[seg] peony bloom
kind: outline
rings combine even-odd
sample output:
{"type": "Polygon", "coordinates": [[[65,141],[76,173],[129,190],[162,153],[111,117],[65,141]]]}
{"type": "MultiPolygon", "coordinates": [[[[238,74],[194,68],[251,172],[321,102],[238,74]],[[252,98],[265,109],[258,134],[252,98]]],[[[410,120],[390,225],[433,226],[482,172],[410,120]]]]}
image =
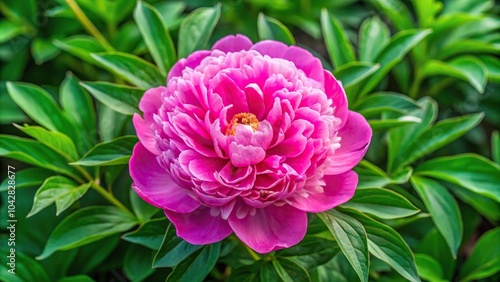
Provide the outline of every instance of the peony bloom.
{"type": "Polygon", "coordinates": [[[135,147],[130,162],[130,173],[133,180],[133,188],[145,201],[164,210],[166,215],[176,228],[178,236],[193,244],[210,244],[221,240],[234,232],[245,244],[261,254],[295,245],[304,237],[307,227],[307,212],[317,213],[331,209],[349,200],[353,195],[358,181],[357,174],[351,170],[363,157],[368,147],[373,132],[362,115],[347,110],[347,100],[342,86],[328,71],[324,70],[320,61],[302,48],[268,40],[253,44],[245,35],[223,37],[211,50],[198,51],[179,61],[170,71],[166,85],[148,90],[144,95],[139,106],[144,116],[136,115],[132,118],[140,141],[135,147]]]}

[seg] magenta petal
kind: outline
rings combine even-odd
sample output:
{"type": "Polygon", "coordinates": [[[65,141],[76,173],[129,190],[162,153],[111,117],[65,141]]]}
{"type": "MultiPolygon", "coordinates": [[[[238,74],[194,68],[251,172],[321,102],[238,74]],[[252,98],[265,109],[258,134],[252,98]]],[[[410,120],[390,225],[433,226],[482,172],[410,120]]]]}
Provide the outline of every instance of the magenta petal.
{"type": "Polygon", "coordinates": [[[325,92],[328,98],[332,99],[332,104],[335,109],[334,112],[334,116],[340,119],[341,123],[338,126],[339,129],[342,128],[346,121],[348,114],[348,103],[346,95],[340,83],[333,76],[330,72],[325,70],[324,72],[325,82],[325,92]]]}
{"type": "Polygon", "coordinates": [[[161,106],[162,104],[162,98],[161,94],[167,91],[167,87],[161,86],[159,87],[153,88],[146,91],[140,101],[139,106],[140,110],[147,116],[151,115],[154,113],[156,113],[161,106]]]}
{"type": "Polygon", "coordinates": [[[169,72],[168,76],[167,81],[174,77],[182,76],[182,72],[186,67],[189,68],[193,69],[200,64],[201,61],[211,53],[211,51],[205,50],[201,50],[195,52],[190,55],[185,59],[181,59],[173,66],[169,72]]]}
{"type": "Polygon", "coordinates": [[[243,50],[249,50],[252,45],[252,41],[247,37],[243,35],[239,34],[238,34],[234,36],[233,35],[229,35],[219,40],[213,45],[212,50],[218,50],[226,52],[235,52],[243,50]]]}
{"type": "Polygon", "coordinates": [[[272,58],[283,58],[284,55],[288,48],[289,47],[285,44],[281,42],[270,40],[266,40],[258,42],[250,48],[250,50],[254,50],[258,52],[262,55],[267,55],[271,57],[272,58]]]}
{"type": "Polygon", "coordinates": [[[175,225],[177,236],[192,244],[198,245],[215,243],[222,240],[231,234],[232,230],[227,221],[222,219],[220,215],[212,216],[210,209],[202,206],[198,209],[189,213],[178,213],[167,210],[165,210],[166,217],[175,225]]]}
{"type": "Polygon", "coordinates": [[[365,118],[361,115],[350,110],[348,113],[347,121],[343,127],[338,132],[338,136],[341,137],[340,148],[336,149],[334,153],[330,158],[332,162],[330,166],[326,169],[325,174],[339,174],[350,170],[361,161],[367,150],[372,136],[372,130],[365,118]]]}
{"type": "Polygon", "coordinates": [[[132,187],[142,199],[154,206],[164,209],[168,209],[177,212],[191,212],[200,206],[200,203],[194,199],[189,194],[190,190],[180,186],[174,182],[170,176],[156,161],[156,156],[150,152],[139,142],[134,148],[132,156],[130,160],[129,168],[133,183],[132,187]]]}
{"type": "Polygon", "coordinates": [[[238,209],[245,209],[244,203],[240,206],[236,206],[229,218],[229,223],[237,236],[252,249],[260,253],[266,253],[277,250],[290,247],[300,242],[305,235],[307,228],[307,217],[306,212],[297,209],[289,205],[285,205],[280,207],[273,205],[263,208],[257,209],[253,216],[252,212],[248,212],[244,218],[240,219],[238,216],[238,209]]]}
{"type": "Polygon", "coordinates": [[[142,145],[150,152],[155,155],[159,155],[161,153],[160,152],[156,146],[156,141],[150,128],[150,126],[140,115],[136,113],[133,117],[133,123],[138,137],[142,145]]]}
{"type": "Polygon", "coordinates": [[[353,171],[349,171],[344,173],[336,175],[328,175],[324,176],[323,180],[326,184],[325,186],[309,187],[305,187],[305,193],[300,193],[291,200],[294,207],[303,211],[316,213],[325,211],[333,208],[346,202],[352,198],[358,183],[358,175],[353,171]]]}
{"type": "Polygon", "coordinates": [[[313,79],[321,83],[325,82],[324,81],[324,76],[323,72],[324,70],[320,60],[315,57],[308,51],[300,47],[296,46],[290,46],[286,52],[283,57],[285,59],[293,62],[296,66],[298,68],[304,71],[304,72],[308,77],[313,79]]]}

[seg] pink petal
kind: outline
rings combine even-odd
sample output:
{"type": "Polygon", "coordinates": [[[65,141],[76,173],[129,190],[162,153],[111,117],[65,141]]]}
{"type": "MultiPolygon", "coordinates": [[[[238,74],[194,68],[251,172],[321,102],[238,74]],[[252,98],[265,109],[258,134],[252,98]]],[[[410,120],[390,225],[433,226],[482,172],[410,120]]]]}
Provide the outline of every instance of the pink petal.
{"type": "Polygon", "coordinates": [[[154,137],[149,123],[146,122],[139,114],[135,113],[133,117],[133,123],[138,137],[142,145],[150,152],[155,155],[159,155],[160,153],[156,145],[156,141],[154,137]]]}
{"type": "Polygon", "coordinates": [[[166,217],[175,225],[177,236],[192,244],[198,245],[215,243],[222,240],[231,234],[232,230],[227,221],[222,219],[220,215],[212,216],[209,208],[203,206],[198,209],[189,213],[178,213],[167,210],[165,210],[166,217]]]}
{"type": "Polygon", "coordinates": [[[342,138],[340,142],[341,147],[336,150],[330,158],[332,162],[330,166],[326,169],[325,174],[339,174],[350,170],[361,161],[367,150],[372,136],[372,130],[365,118],[361,115],[350,110],[348,113],[347,121],[344,126],[338,132],[338,136],[342,138]]]}
{"type": "Polygon", "coordinates": [[[334,112],[334,116],[340,119],[341,123],[336,128],[342,128],[346,121],[348,114],[348,103],[346,95],[339,81],[336,80],[330,72],[325,70],[324,72],[325,82],[325,92],[328,98],[332,99],[332,105],[335,109],[334,112]]]}
{"type": "Polygon", "coordinates": [[[198,202],[189,195],[190,190],[180,186],[173,181],[168,172],[161,167],[158,163],[155,156],[150,152],[139,142],[134,148],[132,156],[130,160],[129,171],[133,181],[132,187],[142,199],[154,206],[164,209],[168,209],[177,212],[191,212],[200,206],[200,203],[198,202]]]}
{"type": "Polygon", "coordinates": [[[161,86],[160,87],[152,88],[146,91],[141,99],[139,103],[139,108],[145,115],[146,120],[149,121],[149,117],[154,113],[157,113],[159,108],[162,106],[162,93],[166,92],[168,88],[161,86]]]}
{"type": "Polygon", "coordinates": [[[187,67],[193,69],[200,64],[201,61],[206,57],[211,54],[211,51],[205,50],[201,50],[195,52],[190,55],[185,59],[181,59],[173,66],[169,72],[167,79],[167,81],[174,77],[182,76],[182,71],[187,67]]]}
{"type": "Polygon", "coordinates": [[[290,247],[300,242],[305,235],[307,228],[307,217],[306,213],[291,206],[285,205],[280,207],[273,205],[260,209],[256,209],[254,214],[250,211],[241,213],[237,211],[245,209],[244,204],[240,204],[240,206],[236,206],[229,218],[229,224],[239,238],[252,249],[260,253],[266,253],[280,249],[290,247]]]}
{"type": "Polygon", "coordinates": [[[260,147],[255,147],[251,145],[246,146],[235,143],[237,142],[232,142],[229,146],[229,157],[232,164],[236,167],[243,167],[251,165],[256,164],[261,161],[265,158],[266,152],[260,147]]]}
{"type": "Polygon", "coordinates": [[[239,34],[235,35],[229,35],[219,40],[213,45],[212,50],[218,50],[226,52],[235,52],[243,50],[249,50],[253,43],[252,42],[249,38],[243,35],[239,34]]]}
{"type": "Polygon", "coordinates": [[[292,205],[296,208],[306,212],[314,212],[312,213],[322,212],[331,209],[348,201],[353,197],[358,181],[358,175],[353,171],[349,171],[344,173],[336,175],[324,175],[323,181],[327,184],[324,186],[307,187],[307,183],[305,189],[306,189],[305,193],[297,193],[297,196],[291,199],[292,205]]]}

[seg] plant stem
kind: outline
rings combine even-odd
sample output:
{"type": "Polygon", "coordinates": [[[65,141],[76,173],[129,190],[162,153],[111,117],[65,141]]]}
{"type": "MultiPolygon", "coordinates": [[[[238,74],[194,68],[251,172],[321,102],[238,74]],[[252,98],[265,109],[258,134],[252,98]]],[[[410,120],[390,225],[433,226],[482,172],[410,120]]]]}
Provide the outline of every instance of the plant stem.
{"type": "Polygon", "coordinates": [[[93,181],[91,183],[91,187],[95,190],[105,198],[111,203],[120,209],[128,213],[133,214],[130,210],[126,207],[117,199],[114,196],[101,186],[93,181]]]}
{"type": "Polygon", "coordinates": [[[256,261],[257,261],[261,259],[259,255],[248,246],[244,243],[242,241],[242,243],[244,247],[248,252],[252,258],[256,261]]]}
{"type": "Polygon", "coordinates": [[[65,1],[73,12],[77,18],[88,32],[93,36],[96,38],[96,39],[105,49],[109,51],[113,51],[115,50],[107,40],[102,34],[89,19],[75,1],[76,0],[65,0],[65,1]]]}

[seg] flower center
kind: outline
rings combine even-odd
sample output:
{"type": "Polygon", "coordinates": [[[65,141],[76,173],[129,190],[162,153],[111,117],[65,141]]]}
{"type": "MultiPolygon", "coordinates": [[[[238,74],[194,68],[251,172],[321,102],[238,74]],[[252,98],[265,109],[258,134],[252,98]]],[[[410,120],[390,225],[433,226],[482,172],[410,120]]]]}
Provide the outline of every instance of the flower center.
{"type": "Polygon", "coordinates": [[[226,136],[230,136],[228,135],[234,136],[236,132],[236,127],[241,124],[251,126],[254,131],[258,130],[258,126],[259,122],[257,118],[254,114],[250,113],[239,113],[235,115],[234,115],[227,127],[225,133],[226,136]]]}

